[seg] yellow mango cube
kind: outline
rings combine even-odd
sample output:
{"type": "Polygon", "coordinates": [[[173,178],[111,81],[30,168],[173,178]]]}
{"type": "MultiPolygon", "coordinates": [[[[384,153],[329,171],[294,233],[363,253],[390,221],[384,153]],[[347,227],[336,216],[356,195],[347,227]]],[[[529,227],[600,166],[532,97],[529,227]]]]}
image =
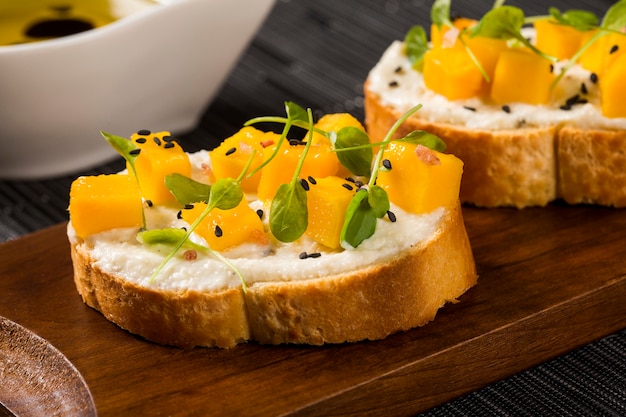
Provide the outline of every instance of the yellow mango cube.
{"type": "Polygon", "coordinates": [[[580,31],[570,26],[563,25],[549,19],[534,21],[534,26],[536,33],[536,39],[535,46],[541,51],[551,56],[553,56],[561,60],[571,58],[577,52],[581,45],[585,32],[580,31]]]}
{"type": "Polygon", "coordinates": [[[78,177],[71,185],[70,192],[69,213],[72,225],[77,235],[83,237],[96,233],[116,228],[131,227],[141,227],[143,223],[142,208],[142,199],[135,178],[125,174],[113,174],[109,175],[87,176],[78,177]]]}
{"type": "Polygon", "coordinates": [[[626,117],[626,107],[624,104],[624,99],[626,96],[626,84],[624,77],[626,73],[626,53],[620,55],[606,70],[599,79],[601,95],[601,105],[603,115],[610,118],[622,117],[626,117]]]}
{"type": "Polygon", "coordinates": [[[491,83],[493,79],[497,62],[501,53],[509,48],[505,40],[477,36],[475,37],[467,37],[465,41],[467,46],[478,60],[482,68],[488,76],[489,80],[488,82],[483,76],[482,80],[481,95],[487,95],[491,87],[491,83]]]}
{"type": "MultiPolygon", "coordinates": [[[[281,184],[289,183],[293,176],[301,156],[305,148],[305,144],[291,144],[286,139],[282,144],[276,155],[262,170],[257,192],[259,200],[269,200],[273,198],[277,190],[281,184]]],[[[319,144],[313,142],[305,159],[299,177],[304,178],[311,176],[317,178],[321,178],[334,175],[338,172],[339,163],[337,157],[331,149],[330,144],[325,143],[319,144]]],[[[277,144],[264,149],[263,154],[264,160],[267,160],[273,153],[277,146],[277,144]]]]}
{"type": "MultiPolygon", "coordinates": [[[[331,113],[323,116],[315,123],[314,127],[326,132],[337,132],[345,127],[354,127],[363,130],[365,130],[362,124],[352,115],[348,113],[331,113]]],[[[313,135],[313,144],[321,144],[325,143],[329,144],[328,139],[322,134],[314,132],[313,135]]]]}
{"type": "MultiPolygon", "coordinates": [[[[584,68],[600,76],[602,76],[607,69],[617,57],[626,52],[626,35],[611,33],[601,37],[591,44],[582,54],[578,62],[584,68]]],[[[596,34],[597,30],[586,32],[582,40],[583,45],[596,34]]]]}
{"type": "Polygon", "coordinates": [[[424,82],[427,88],[451,100],[465,99],[477,96],[481,93],[484,79],[478,67],[472,60],[467,52],[462,46],[452,48],[434,47],[426,52],[424,56],[423,75],[424,82]]]}
{"type": "MultiPolygon", "coordinates": [[[[244,198],[239,205],[232,209],[227,210],[213,209],[203,218],[194,230],[194,232],[203,237],[211,249],[218,251],[224,251],[231,249],[244,243],[255,243],[264,245],[268,243],[268,238],[264,231],[264,227],[262,221],[257,213],[249,206],[244,198]]],[[[203,213],[207,206],[205,203],[195,203],[192,208],[186,208],[181,211],[181,216],[187,223],[192,224],[203,213]]]]}
{"type": "Polygon", "coordinates": [[[390,169],[380,171],[377,180],[377,184],[386,190],[391,202],[408,212],[417,214],[430,212],[439,207],[451,207],[458,202],[463,166],[463,162],[453,155],[437,152],[423,146],[400,142],[392,142],[385,151],[384,156],[389,162],[390,169]]]}
{"type": "MultiPolygon", "coordinates": [[[[321,117],[315,125],[315,127],[327,132],[337,132],[345,127],[354,127],[364,131],[365,129],[359,120],[349,113],[335,113],[333,114],[327,114],[321,117]]],[[[330,143],[326,137],[318,133],[313,133],[313,144],[320,144],[327,143],[330,147],[330,143]]],[[[348,177],[352,175],[349,170],[342,165],[338,159],[338,171],[336,175],[340,177],[348,177]]]]}
{"type": "MultiPolygon", "coordinates": [[[[212,169],[212,176],[211,180],[215,181],[222,178],[238,178],[252,156],[253,159],[248,172],[259,166],[263,163],[263,149],[266,147],[278,142],[280,135],[274,132],[265,132],[250,126],[241,129],[232,136],[226,139],[216,148],[210,152],[211,165],[212,169]]],[[[256,193],[261,176],[260,171],[249,177],[246,175],[240,184],[244,192],[249,193],[256,193]]]]}
{"type": "Polygon", "coordinates": [[[529,50],[520,48],[511,48],[501,52],[495,68],[491,89],[491,97],[496,103],[501,104],[520,102],[531,104],[544,104],[549,102],[551,94],[550,86],[554,79],[550,61],[529,50]]]}
{"type": "Polygon", "coordinates": [[[144,198],[157,205],[177,205],[177,201],[165,184],[165,176],[176,173],[189,177],[191,176],[191,164],[187,155],[178,143],[174,141],[170,133],[165,131],[154,133],[141,131],[131,136],[131,140],[136,144],[140,151],[136,159],[135,164],[140,189],[144,198]]]}
{"type": "Polygon", "coordinates": [[[346,209],[355,193],[357,188],[354,183],[351,183],[340,177],[333,176],[329,177],[316,179],[310,183],[307,195],[308,217],[308,226],[305,234],[320,244],[332,249],[336,249],[340,248],[340,234],[344,222],[346,209]]]}

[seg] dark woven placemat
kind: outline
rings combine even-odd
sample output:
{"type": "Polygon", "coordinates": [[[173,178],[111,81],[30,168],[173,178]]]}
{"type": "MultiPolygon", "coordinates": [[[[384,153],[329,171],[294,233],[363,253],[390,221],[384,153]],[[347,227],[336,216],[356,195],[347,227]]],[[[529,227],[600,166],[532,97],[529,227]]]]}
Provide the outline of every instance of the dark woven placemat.
{"type": "MultiPolygon", "coordinates": [[[[267,20],[206,112],[199,126],[193,131],[180,135],[184,148],[190,151],[212,147],[239,129],[244,121],[259,115],[284,115],[284,101],[292,101],[312,109],[317,114],[346,111],[363,120],[363,81],[382,53],[393,40],[402,39],[406,31],[414,24],[428,25],[431,1],[414,0],[410,1],[388,0],[348,1],[320,0],[312,2],[279,0],[267,20]]],[[[566,416],[570,415],[607,416],[626,415],[626,330],[520,374],[492,385],[431,410],[425,416],[566,416]]],[[[107,164],[62,177],[37,181],[0,181],[0,241],[16,238],[27,233],[67,220],[68,193],[71,182],[77,175],[115,172],[124,167],[120,159],[107,164]]],[[[482,15],[494,2],[490,0],[470,1],[453,1],[453,14],[475,17],[482,15]]],[[[549,5],[560,9],[583,8],[602,15],[612,1],[577,0],[576,2],[552,1],[549,5]]],[[[548,4],[538,0],[506,3],[523,7],[528,15],[547,14],[548,4]]]]}

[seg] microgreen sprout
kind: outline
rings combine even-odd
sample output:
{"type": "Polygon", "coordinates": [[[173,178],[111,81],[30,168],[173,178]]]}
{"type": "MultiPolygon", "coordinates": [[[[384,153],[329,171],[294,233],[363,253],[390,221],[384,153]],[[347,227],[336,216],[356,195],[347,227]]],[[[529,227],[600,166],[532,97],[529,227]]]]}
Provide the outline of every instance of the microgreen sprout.
{"type": "MultiPolygon", "coordinates": [[[[203,201],[208,205],[183,234],[177,228],[161,229],[157,235],[154,231],[143,232],[138,235],[138,239],[142,242],[159,243],[174,243],[173,248],[151,275],[150,282],[154,281],[164,266],[186,245],[191,244],[189,239],[191,235],[205,217],[214,209],[228,210],[236,207],[244,197],[240,184],[250,167],[255,153],[253,152],[237,179],[229,178],[222,178],[216,181],[210,188],[178,174],[172,174],[166,177],[165,183],[179,200],[180,204],[188,204],[203,201]]],[[[192,244],[195,248],[200,247],[202,251],[210,253],[232,269],[239,276],[244,291],[248,289],[244,278],[238,269],[220,253],[202,245],[192,244]]]]}
{"type": "MultiPolygon", "coordinates": [[[[397,130],[409,117],[420,109],[422,104],[413,107],[397,120],[387,133],[382,142],[378,143],[379,148],[367,186],[358,190],[347,207],[344,221],[340,235],[340,242],[344,249],[356,248],[366,239],[372,236],[376,229],[377,219],[382,218],[388,211],[390,207],[389,199],[385,190],[376,184],[378,173],[381,169],[386,146],[390,143],[397,130]]],[[[413,141],[418,135],[414,135],[409,138],[396,139],[413,141]]],[[[363,148],[367,145],[361,145],[357,148],[363,148]]]]}
{"type": "Polygon", "coordinates": [[[308,216],[307,197],[306,192],[300,183],[299,176],[312,142],[313,126],[313,118],[310,108],[307,111],[309,126],[308,135],[308,139],[289,183],[280,185],[272,201],[270,209],[270,229],[273,235],[279,240],[283,242],[291,242],[296,240],[303,235],[307,228],[308,224],[308,216]]]}

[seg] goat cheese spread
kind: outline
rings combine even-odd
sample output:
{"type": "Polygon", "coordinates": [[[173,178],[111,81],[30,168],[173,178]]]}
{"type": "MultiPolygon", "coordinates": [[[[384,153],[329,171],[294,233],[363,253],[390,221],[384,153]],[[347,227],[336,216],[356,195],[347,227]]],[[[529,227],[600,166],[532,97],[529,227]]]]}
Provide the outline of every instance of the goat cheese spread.
{"type": "MultiPolygon", "coordinates": [[[[242,245],[228,252],[222,253],[242,275],[247,285],[257,282],[270,281],[288,281],[312,279],[350,272],[390,260],[400,253],[418,245],[433,237],[445,212],[444,207],[427,214],[419,215],[404,212],[400,208],[391,206],[397,220],[393,223],[386,218],[378,220],[375,234],[354,249],[332,252],[323,250],[312,241],[304,237],[295,242],[287,244],[273,242],[268,246],[252,244],[242,245]],[[300,259],[298,255],[304,251],[313,251],[321,253],[320,257],[300,259]]],[[[241,280],[229,266],[209,253],[198,252],[196,260],[186,260],[182,255],[183,250],[169,261],[152,282],[151,275],[171,250],[171,246],[144,246],[136,240],[137,228],[119,228],[86,237],[82,243],[88,247],[95,266],[106,272],[147,287],[174,290],[219,290],[241,286],[241,280]]],[[[189,226],[184,221],[177,218],[175,208],[153,207],[145,212],[148,228],[177,227],[189,226]]],[[[200,160],[208,160],[205,150],[189,155],[193,166],[198,168],[200,160]]],[[[67,234],[72,243],[78,243],[70,223],[67,234]]],[[[191,240],[206,245],[201,237],[191,234],[191,240]]],[[[262,207],[262,203],[256,200],[248,203],[255,209],[262,207]]]]}
{"type": "MultiPolygon", "coordinates": [[[[532,105],[521,103],[508,103],[509,112],[503,111],[502,106],[489,103],[479,98],[452,101],[426,88],[421,73],[413,69],[409,60],[404,52],[404,42],[394,41],[383,54],[379,62],[371,70],[368,77],[368,89],[379,97],[382,105],[393,107],[398,113],[403,113],[420,103],[424,106],[414,116],[432,122],[463,125],[471,129],[497,130],[512,129],[523,127],[543,127],[558,124],[568,124],[584,128],[611,129],[626,129],[626,118],[605,118],[601,112],[598,86],[590,81],[590,72],[577,65],[572,66],[554,89],[552,102],[546,105],[532,105]],[[587,103],[573,105],[568,111],[560,108],[568,99],[581,92],[581,84],[585,82],[587,103]]],[[[559,73],[568,61],[561,61],[553,65],[555,73],[559,73]]]]}

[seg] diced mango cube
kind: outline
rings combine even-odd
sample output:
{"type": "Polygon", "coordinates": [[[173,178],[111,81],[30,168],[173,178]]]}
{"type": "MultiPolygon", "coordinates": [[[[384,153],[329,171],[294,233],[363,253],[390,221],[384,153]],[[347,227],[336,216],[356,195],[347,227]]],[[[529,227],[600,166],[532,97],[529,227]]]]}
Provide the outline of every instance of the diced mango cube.
{"type": "MultiPolygon", "coordinates": [[[[284,140],[275,157],[262,169],[257,193],[259,200],[269,200],[273,198],[277,190],[281,184],[289,183],[293,176],[301,156],[305,148],[304,144],[290,144],[288,140],[284,140]]],[[[337,174],[339,164],[338,160],[328,143],[317,144],[313,141],[303,164],[299,177],[304,178],[311,176],[317,178],[321,178],[337,174]]],[[[264,160],[269,159],[278,145],[274,145],[264,149],[263,154],[264,160]]]]}
{"type": "Polygon", "coordinates": [[[441,27],[436,24],[431,24],[430,33],[430,39],[433,47],[441,47],[439,46],[452,47],[457,43],[458,34],[464,29],[473,27],[477,22],[477,20],[463,17],[460,17],[453,20],[453,28],[457,30],[457,32],[452,32],[447,36],[454,35],[452,39],[447,39],[446,35],[451,29],[449,26],[443,25],[441,27]]]}
{"type": "Polygon", "coordinates": [[[550,86],[554,79],[550,61],[531,51],[524,48],[511,48],[502,52],[497,62],[491,88],[491,97],[496,103],[503,104],[515,102],[521,102],[531,104],[545,104],[550,100],[551,92],[550,86]]]}
{"type": "MultiPolygon", "coordinates": [[[[352,115],[348,113],[336,113],[332,114],[327,114],[321,117],[315,125],[315,127],[327,132],[337,132],[346,127],[354,127],[359,129],[365,131],[363,125],[352,115]]],[[[336,175],[340,177],[348,177],[352,175],[348,169],[346,168],[338,161],[338,171],[336,175]]],[[[326,143],[330,146],[327,138],[318,133],[313,133],[313,144],[319,144],[326,143]]]]}
{"type": "Polygon", "coordinates": [[[480,36],[476,36],[474,37],[467,37],[465,41],[467,46],[478,60],[482,68],[488,76],[489,80],[488,82],[483,76],[481,94],[487,95],[491,87],[491,82],[494,76],[495,68],[501,52],[507,50],[508,46],[506,41],[501,39],[497,39],[480,36]]]}
{"type": "MultiPolygon", "coordinates": [[[[264,245],[268,243],[268,239],[265,233],[263,224],[259,216],[253,209],[249,207],[244,198],[239,205],[232,209],[227,210],[213,209],[203,218],[194,230],[194,232],[203,237],[211,249],[218,251],[224,251],[231,249],[244,243],[255,243],[264,245]]],[[[192,208],[186,208],[181,211],[182,218],[187,222],[191,224],[203,213],[207,206],[205,203],[195,203],[192,208]]]]}
{"type": "MultiPolygon", "coordinates": [[[[582,54],[578,62],[581,66],[589,71],[601,76],[618,56],[626,52],[626,34],[611,33],[601,37],[592,43],[582,54]]],[[[582,42],[583,45],[597,33],[596,30],[585,32],[582,42]]]]}
{"type": "Polygon", "coordinates": [[[458,202],[463,166],[463,162],[453,155],[437,152],[423,146],[400,142],[392,142],[385,151],[384,156],[389,162],[390,168],[379,172],[377,182],[388,194],[390,201],[404,210],[411,213],[427,213],[439,207],[451,207],[458,202]]]}
{"type": "Polygon", "coordinates": [[[452,48],[434,47],[426,52],[424,56],[423,77],[426,87],[450,100],[466,99],[480,95],[482,88],[484,79],[478,67],[472,60],[466,50],[462,46],[452,48]]]}
{"type": "Polygon", "coordinates": [[[113,174],[109,175],[87,176],[78,177],[71,185],[70,192],[69,213],[72,225],[77,235],[83,237],[96,233],[116,228],[129,227],[141,227],[143,223],[142,208],[142,199],[135,178],[125,174],[113,174]]]}
{"type": "Polygon", "coordinates": [[[536,36],[535,46],[541,51],[551,56],[561,59],[569,59],[577,52],[580,47],[585,33],[570,26],[563,25],[549,19],[534,21],[534,25],[536,36]]]}
{"type": "MultiPolygon", "coordinates": [[[[348,113],[331,113],[323,116],[315,123],[314,127],[326,132],[337,132],[345,127],[355,127],[362,130],[365,130],[362,124],[352,115],[348,113]]],[[[313,135],[313,144],[327,142],[328,140],[324,135],[314,132],[313,135]]]]}
{"type": "Polygon", "coordinates": [[[144,198],[157,205],[177,205],[177,200],[165,184],[165,176],[176,173],[189,177],[191,176],[191,164],[187,155],[178,143],[174,139],[169,132],[164,131],[155,133],[141,131],[132,135],[131,139],[138,147],[140,152],[136,159],[135,164],[140,189],[144,198]]]}
{"type": "MultiPolygon", "coordinates": [[[[263,163],[263,148],[278,142],[280,135],[274,132],[265,132],[250,126],[241,129],[232,136],[226,139],[216,148],[210,152],[212,171],[213,176],[212,181],[223,178],[238,178],[249,161],[252,156],[253,159],[250,165],[249,172],[263,163]]],[[[262,173],[259,171],[250,177],[246,175],[240,185],[245,193],[255,193],[262,173]]]]}
{"type": "Polygon", "coordinates": [[[624,76],[626,73],[626,54],[621,54],[606,70],[599,79],[601,95],[601,105],[603,115],[610,118],[621,117],[626,117],[626,107],[623,102],[626,96],[626,82],[624,82],[624,76]]]}
{"type": "Polygon", "coordinates": [[[308,226],[306,232],[307,235],[317,242],[332,249],[336,249],[340,247],[340,234],[344,222],[346,210],[352,198],[356,192],[357,187],[353,184],[340,177],[333,176],[329,177],[316,179],[310,183],[307,195],[308,217],[308,226]]]}

